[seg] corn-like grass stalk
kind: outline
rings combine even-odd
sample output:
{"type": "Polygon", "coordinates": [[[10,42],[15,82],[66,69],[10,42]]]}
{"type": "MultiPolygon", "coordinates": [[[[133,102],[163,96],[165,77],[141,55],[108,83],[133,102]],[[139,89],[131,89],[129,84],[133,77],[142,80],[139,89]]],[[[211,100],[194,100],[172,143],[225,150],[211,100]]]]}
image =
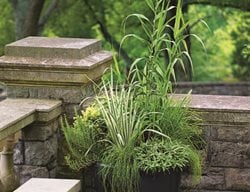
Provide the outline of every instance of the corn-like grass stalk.
{"type": "Polygon", "coordinates": [[[136,34],[128,34],[124,36],[121,42],[121,46],[130,38],[135,38],[147,48],[148,52],[147,56],[142,56],[135,60],[134,64],[132,64],[132,72],[134,68],[138,68],[138,63],[143,63],[143,70],[135,70],[137,74],[137,80],[148,90],[156,90],[162,94],[172,93],[172,80],[176,81],[175,66],[179,64],[185,73],[187,67],[183,61],[185,57],[192,69],[193,67],[192,60],[188,52],[188,47],[185,40],[189,36],[196,38],[200,42],[203,47],[205,47],[201,39],[196,34],[186,34],[187,29],[191,22],[185,22],[182,11],[182,0],[179,0],[176,7],[170,6],[169,1],[161,0],[156,1],[148,0],[146,2],[153,14],[153,19],[148,18],[142,14],[132,14],[126,17],[123,24],[124,32],[126,33],[126,22],[134,18],[138,20],[146,37],[143,37],[136,34]],[[170,18],[169,18],[168,14],[171,10],[175,9],[176,15],[170,18]],[[168,63],[166,64],[163,57],[164,52],[167,52],[168,59],[168,63]],[[174,39],[171,38],[169,34],[167,34],[166,29],[173,32],[174,39]],[[174,21],[174,27],[170,23],[174,21]]]}

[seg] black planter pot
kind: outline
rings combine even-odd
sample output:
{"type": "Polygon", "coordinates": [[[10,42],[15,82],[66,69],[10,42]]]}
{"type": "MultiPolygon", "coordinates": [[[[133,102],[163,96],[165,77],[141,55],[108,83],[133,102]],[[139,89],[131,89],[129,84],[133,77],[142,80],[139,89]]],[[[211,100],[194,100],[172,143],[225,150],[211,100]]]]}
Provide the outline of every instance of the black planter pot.
{"type": "Polygon", "coordinates": [[[141,177],[140,186],[141,184],[140,191],[141,192],[178,192],[180,181],[180,171],[175,170],[171,170],[168,172],[164,172],[154,173],[154,174],[142,172],[140,173],[141,177]]]}
{"type": "Polygon", "coordinates": [[[104,192],[104,189],[101,180],[102,179],[98,176],[99,166],[96,164],[82,170],[81,185],[81,192],[104,192]]]}
{"type": "MultiPolygon", "coordinates": [[[[140,172],[140,188],[139,192],[178,192],[179,190],[180,178],[181,172],[177,170],[170,170],[166,172],[162,172],[151,174],[153,173],[140,172]]],[[[98,176],[98,172],[101,166],[95,165],[92,166],[87,168],[82,171],[81,186],[82,189],[81,192],[103,192],[105,191],[100,177],[98,176]]]]}

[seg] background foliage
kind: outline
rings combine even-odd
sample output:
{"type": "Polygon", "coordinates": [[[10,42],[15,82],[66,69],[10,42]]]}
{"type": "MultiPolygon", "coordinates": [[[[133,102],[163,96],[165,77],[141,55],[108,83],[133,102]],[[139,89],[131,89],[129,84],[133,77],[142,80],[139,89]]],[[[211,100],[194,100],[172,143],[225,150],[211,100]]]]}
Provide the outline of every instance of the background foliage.
{"type": "MultiPolygon", "coordinates": [[[[0,56],[4,51],[4,45],[15,40],[28,35],[39,35],[48,36],[71,37],[99,38],[104,40],[104,47],[109,50],[113,47],[115,50],[119,50],[119,44],[123,35],[121,24],[126,16],[132,13],[142,13],[149,17],[144,1],[120,0],[77,0],[75,1],[67,0],[0,0],[0,15],[2,19],[0,21],[0,56]]],[[[250,43],[250,4],[249,0],[224,0],[220,1],[214,0],[184,0],[186,14],[186,18],[190,19],[194,22],[190,26],[190,32],[199,35],[207,47],[205,52],[196,40],[191,39],[191,48],[190,50],[193,61],[194,68],[193,81],[236,81],[241,80],[246,81],[250,80],[250,70],[249,51],[246,50],[250,43]],[[209,29],[200,21],[202,19],[208,24],[209,29]]],[[[120,53],[120,59],[119,64],[124,67],[132,63],[133,59],[139,57],[145,53],[145,48],[138,44],[137,40],[131,40],[129,44],[124,46],[120,53]]],[[[131,32],[136,33],[141,36],[140,31],[137,31],[140,22],[131,21],[127,25],[127,33],[131,32]]],[[[177,0],[171,0],[171,3],[175,4],[177,0]]]]}

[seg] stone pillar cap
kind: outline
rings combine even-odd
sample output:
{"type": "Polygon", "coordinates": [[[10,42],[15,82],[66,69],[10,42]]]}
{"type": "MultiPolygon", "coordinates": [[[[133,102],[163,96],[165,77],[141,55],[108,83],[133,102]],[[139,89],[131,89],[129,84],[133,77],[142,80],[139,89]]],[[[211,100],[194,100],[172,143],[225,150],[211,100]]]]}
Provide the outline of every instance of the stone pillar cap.
{"type": "Polygon", "coordinates": [[[0,81],[10,84],[32,84],[30,85],[38,84],[42,85],[59,84],[61,85],[84,84],[92,80],[98,79],[110,65],[112,61],[112,54],[109,52],[101,50],[101,41],[94,39],[66,38],[31,37],[26,38],[6,45],[5,50],[5,56],[0,57],[0,81]]]}

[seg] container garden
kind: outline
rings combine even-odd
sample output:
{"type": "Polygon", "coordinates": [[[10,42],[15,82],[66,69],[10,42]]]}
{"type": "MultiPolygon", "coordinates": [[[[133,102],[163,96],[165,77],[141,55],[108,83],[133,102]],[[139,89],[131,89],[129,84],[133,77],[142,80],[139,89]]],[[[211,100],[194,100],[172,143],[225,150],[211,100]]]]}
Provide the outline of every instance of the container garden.
{"type": "Polygon", "coordinates": [[[92,104],[80,114],[75,116],[73,125],[69,125],[66,119],[63,123],[63,129],[69,148],[69,153],[66,158],[68,165],[73,169],[77,170],[84,169],[95,164],[108,165],[100,167],[98,174],[105,192],[158,192],[170,190],[177,192],[181,170],[189,168],[197,182],[201,173],[201,158],[197,148],[202,141],[202,132],[199,126],[200,120],[197,114],[190,110],[188,96],[177,102],[172,96],[172,84],[171,80],[175,80],[175,69],[177,64],[185,70],[184,59],[192,64],[185,42],[186,25],[183,18],[180,0],[175,7],[171,6],[164,0],[145,0],[154,17],[152,20],[141,14],[133,14],[127,17],[124,23],[133,18],[137,18],[142,26],[145,37],[141,37],[135,34],[128,34],[121,40],[122,44],[131,37],[137,38],[147,49],[147,53],[136,59],[132,65],[127,80],[128,84],[122,84],[116,85],[114,76],[121,73],[117,69],[118,64],[116,63],[115,71],[111,68],[110,78],[105,78],[100,86],[92,104]],[[169,18],[168,11],[176,8],[176,16],[169,18]],[[174,40],[165,32],[168,26],[173,32],[174,40]],[[168,64],[162,56],[166,51],[168,64]],[[169,26],[169,22],[175,20],[175,26],[169,26]]]}

